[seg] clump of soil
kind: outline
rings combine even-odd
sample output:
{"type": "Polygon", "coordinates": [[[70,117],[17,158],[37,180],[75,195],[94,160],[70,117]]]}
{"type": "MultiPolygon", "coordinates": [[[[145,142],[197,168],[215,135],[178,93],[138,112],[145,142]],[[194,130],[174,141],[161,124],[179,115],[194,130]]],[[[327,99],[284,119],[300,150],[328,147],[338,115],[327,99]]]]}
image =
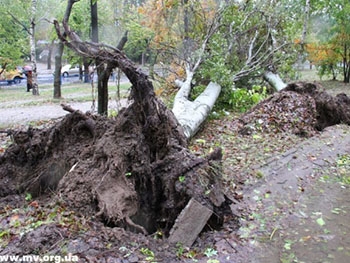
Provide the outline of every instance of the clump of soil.
{"type": "Polygon", "coordinates": [[[289,84],[286,88],[279,92],[274,94],[254,107],[248,112],[235,121],[233,126],[242,134],[251,134],[257,131],[272,133],[286,132],[302,136],[309,137],[329,126],[341,123],[350,124],[350,99],[346,94],[342,93],[334,97],[325,92],[319,84],[311,83],[299,82],[289,84]]]}

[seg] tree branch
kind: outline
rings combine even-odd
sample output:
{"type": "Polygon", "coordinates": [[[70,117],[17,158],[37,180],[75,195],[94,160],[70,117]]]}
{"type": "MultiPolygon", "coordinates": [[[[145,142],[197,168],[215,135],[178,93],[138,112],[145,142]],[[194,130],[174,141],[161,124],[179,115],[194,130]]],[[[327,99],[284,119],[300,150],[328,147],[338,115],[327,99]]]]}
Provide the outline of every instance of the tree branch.
{"type": "Polygon", "coordinates": [[[31,35],[31,33],[28,27],[23,23],[16,18],[12,13],[8,11],[7,13],[10,15],[15,22],[16,23],[20,25],[24,30],[25,31],[30,35],[31,35]]]}

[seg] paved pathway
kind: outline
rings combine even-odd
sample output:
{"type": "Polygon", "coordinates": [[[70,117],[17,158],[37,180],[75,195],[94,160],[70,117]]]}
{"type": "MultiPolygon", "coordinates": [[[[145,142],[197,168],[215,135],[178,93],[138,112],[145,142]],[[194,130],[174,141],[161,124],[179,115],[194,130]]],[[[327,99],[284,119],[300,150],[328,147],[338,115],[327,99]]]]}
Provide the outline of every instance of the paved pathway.
{"type": "MultiPolygon", "coordinates": [[[[0,127],[12,126],[18,124],[24,125],[29,123],[33,121],[46,120],[57,118],[64,116],[69,113],[63,110],[60,104],[50,104],[52,105],[31,106],[4,108],[0,109],[0,127]]],[[[92,102],[77,102],[75,103],[68,103],[75,109],[83,111],[81,112],[91,111],[92,102]]],[[[109,109],[113,109],[117,110],[118,108],[115,100],[109,102],[109,109]]],[[[127,100],[125,99],[121,101],[122,106],[126,106],[127,100]]],[[[95,111],[98,109],[96,104],[95,111]]]]}

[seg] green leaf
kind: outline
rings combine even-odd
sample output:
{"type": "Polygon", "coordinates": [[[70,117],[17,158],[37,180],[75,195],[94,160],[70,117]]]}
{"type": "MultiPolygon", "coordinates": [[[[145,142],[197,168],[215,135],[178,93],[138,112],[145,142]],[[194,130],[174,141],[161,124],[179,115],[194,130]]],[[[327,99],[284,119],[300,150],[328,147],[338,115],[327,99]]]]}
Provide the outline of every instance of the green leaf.
{"type": "Polygon", "coordinates": [[[335,208],[330,211],[334,214],[340,214],[341,209],[339,208],[335,208]]]}
{"type": "Polygon", "coordinates": [[[196,143],[205,144],[206,142],[206,140],[202,139],[198,139],[197,138],[196,143]]]}
{"type": "Polygon", "coordinates": [[[26,201],[31,201],[32,199],[32,195],[30,193],[26,193],[25,198],[26,201]]]}
{"type": "Polygon", "coordinates": [[[316,221],[318,225],[323,226],[325,225],[325,222],[322,217],[320,219],[319,217],[316,221]]]}
{"type": "Polygon", "coordinates": [[[5,237],[6,237],[10,236],[10,232],[7,228],[6,230],[1,230],[0,233],[0,238],[5,237]]]}
{"type": "Polygon", "coordinates": [[[253,135],[253,139],[261,139],[263,137],[259,136],[261,135],[255,134],[253,135]]]}
{"type": "Polygon", "coordinates": [[[204,253],[204,255],[206,255],[208,257],[216,256],[217,255],[217,251],[215,249],[211,248],[207,248],[204,253]]]}
{"type": "Polygon", "coordinates": [[[284,245],[284,249],[289,250],[291,250],[291,243],[287,243],[284,245]]]}

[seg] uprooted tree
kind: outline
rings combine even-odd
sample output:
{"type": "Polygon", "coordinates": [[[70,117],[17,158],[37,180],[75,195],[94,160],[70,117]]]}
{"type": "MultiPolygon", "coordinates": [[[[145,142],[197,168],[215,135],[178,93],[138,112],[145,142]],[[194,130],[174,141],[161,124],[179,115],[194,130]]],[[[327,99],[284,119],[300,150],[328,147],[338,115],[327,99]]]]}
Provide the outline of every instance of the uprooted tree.
{"type": "Polygon", "coordinates": [[[247,87],[250,80],[263,77],[278,92],[286,86],[281,79],[277,70],[281,57],[288,57],[281,54],[292,53],[289,37],[277,32],[282,29],[281,24],[285,23],[285,17],[281,14],[270,14],[271,10],[280,10],[279,5],[282,3],[273,3],[275,9],[270,9],[270,3],[260,3],[256,5],[249,1],[241,4],[234,3],[224,4],[222,9],[218,8],[211,19],[206,20],[206,32],[201,32],[201,36],[196,39],[189,38],[188,29],[186,22],[191,18],[186,18],[186,5],[184,9],[184,33],[181,53],[176,57],[181,57],[185,68],[185,79],[181,81],[177,80],[176,84],[180,89],[176,95],[174,101],[173,112],[184,128],[187,137],[193,136],[198,129],[201,123],[205,120],[220,94],[232,92],[232,87],[242,85],[247,87]],[[199,84],[207,85],[203,93],[193,101],[189,99],[192,87],[199,84]],[[241,16],[241,10],[251,10],[246,16],[241,16]]]}
{"type": "Polygon", "coordinates": [[[128,78],[132,85],[130,96],[131,104],[120,112],[115,119],[85,114],[65,106],[71,113],[53,126],[45,130],[30,129],[25,132],[17,132],[13,134],[14,142],[0,159],[0,180],[7,183],[5,188],[4,183],[0,187],[1,197],[18,192],[30,192],[35,196],[57,189],[60,197],[71,207],[90,216],[95,215],[108,224],[115,226],[121,226],[138,232],[153,233],[158,227],[168,233],[180,213],[190,200],[194,199],[214,212],[209,222],[216,226],[222,224],[224,213],[231,213],[228,205],[229,201],[220,188],[220,174],[221,150],[217,149],[205,159],[193,155],[187,148],[187,139],[181,126],[173,114],[155,95],[152,84],[147,75],[137,69],[133,64],[119,49],[103,44],[84,42],[70,29],[67,23],[63,21],[64,34],[61,30],[59,23],[55,21],[55,26],[59,39],[67,46],[82,56],[103,61],[109,65],[120,68],[128,78]]]}
{"type": "Polygon", "coordinates": [[[285,88],[280,91],[275,93],[265,100],[261,102],[239,118],[234,121],[234,129],[242,134],[247,135],[257,132],[263,132],[270,133],[287,132],[306,137],[312,137],[317,131],[321,131],[327,127],[342,123],[350,125],[350,99],[347,95],[343,93],[333,96],[324,91],[320,85],[315,83],[297,82],[288,84],[285,88]]]}

